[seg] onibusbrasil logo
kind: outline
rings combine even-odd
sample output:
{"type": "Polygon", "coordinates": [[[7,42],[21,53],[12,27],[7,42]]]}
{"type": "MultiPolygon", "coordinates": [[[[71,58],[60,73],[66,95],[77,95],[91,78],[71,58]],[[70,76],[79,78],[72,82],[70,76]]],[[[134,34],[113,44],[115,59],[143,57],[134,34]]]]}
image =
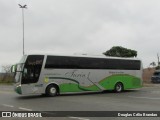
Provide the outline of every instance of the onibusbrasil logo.
{"type": "Polygon", "coordinates": [[[7,118],[12,117],[18,117],[22,118],[27,117],[42,117],[42,114],[39,112],[2,112],[2,117],[9,117],[7,118]]]}

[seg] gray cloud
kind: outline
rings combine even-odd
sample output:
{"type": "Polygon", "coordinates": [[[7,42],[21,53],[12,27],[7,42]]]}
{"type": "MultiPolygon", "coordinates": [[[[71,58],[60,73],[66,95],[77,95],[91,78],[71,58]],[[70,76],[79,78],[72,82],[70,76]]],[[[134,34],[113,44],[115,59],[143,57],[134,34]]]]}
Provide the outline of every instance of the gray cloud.
{"type": "Polygon", "coordinates": [[[160,25],[159,20],[160,22],[159,10],[160,12],[160,1],[156,0],[152,1],[148,0],[120,0],[75,0],[63,0],[59,1],[55,0],[31,0],[33,1],[25,0],[0,0],[0,34],[0,44],[1,64],[13,64],[17,62],[22,55],[22,31],[21,10],[19,9],[17,4],[19,3],[28,5],[28,9],[25,10],[25,53],[31,53],[35,52],[40,53],[59,53],[63,54],[70,53],[81,53],[100,54],[104,52],[114,46],[118,45],[137,50],[139,54],[138,53],[138,57],[142,59],[144,63],[144,66],[148,66],[151,61],[156,61],[156,53],[160,51],[159,44],[160,35],[159,33],[160,25]]]}

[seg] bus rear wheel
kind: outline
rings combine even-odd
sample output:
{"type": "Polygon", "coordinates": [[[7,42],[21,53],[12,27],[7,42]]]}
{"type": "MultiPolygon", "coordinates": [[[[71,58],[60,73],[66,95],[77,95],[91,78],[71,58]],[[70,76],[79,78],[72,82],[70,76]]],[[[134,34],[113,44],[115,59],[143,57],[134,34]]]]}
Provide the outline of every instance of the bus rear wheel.
{"type": "Polygon", "coordinates": [[[118,93],[123,91],[123,84],[119,82],[117,83],[116,83],[114,91],[118,93]]]}
{"type": "Polygon", "coordinates": [[[46,89],[46,95],[50,97],[53,97],[57,95],[58,94],[58,90],[57,86],[53,85],[49,85],[46,89]]]}

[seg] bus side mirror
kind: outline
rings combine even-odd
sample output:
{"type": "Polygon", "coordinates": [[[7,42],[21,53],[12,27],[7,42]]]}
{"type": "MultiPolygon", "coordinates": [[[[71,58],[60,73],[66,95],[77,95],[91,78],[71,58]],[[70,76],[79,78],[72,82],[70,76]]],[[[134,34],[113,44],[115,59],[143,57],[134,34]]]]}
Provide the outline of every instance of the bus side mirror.
{"type": "Polygon", "coordinates": [[[16,65],[12,65],[11,70],[12,73],[15,73],[16,71],[16,65]]]}

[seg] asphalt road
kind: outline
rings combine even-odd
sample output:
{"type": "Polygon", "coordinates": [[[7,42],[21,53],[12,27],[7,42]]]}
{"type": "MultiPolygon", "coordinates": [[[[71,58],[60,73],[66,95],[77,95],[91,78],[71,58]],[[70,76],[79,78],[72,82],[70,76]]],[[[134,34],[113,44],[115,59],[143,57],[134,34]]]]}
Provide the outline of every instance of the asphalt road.
{"type": "MultiPolygon", "coordinates": [[[[144,87],[140,89],[134,90],[130,90],[120,93],[107,92],[99,93],[76,94],[68,94],[62,95],[55,97],[46,97],[38,95],[32,96],[21,96],[15,93],[12,86],[8,86],[0,85],[0,111],[160,111],[160,85],[158,85],[150,87],[144,87]]],[[[81,117],[68,116],[64,117],[44,118],[37,118],[39,119],[46,120],[50,119],[67,120],[92,120],[105,119],[107,118],[101,117],[102,118],[92,117],[81,117]]],[[[146,120],[150,120],[151,118],[147,117],[149,118],[144,117],[138,118],[132,117],[131,120],[139,119],[146,120]]],[[[119,117],[119,118],[113,117],[115,118],[108,117],[107,119],[112,119],[116,120],[119,119],[123,120],[128,118],[119,117]]],[[[2,120],[9,119],[13,119],[17,120],[17,118],[1,118],[2,120]]],[[[160,118],[158,118],[152,118],[152,120],[156,120],[160,118]]],[[[33,119],[37,119],[35,118],[30,118],[33,119]]],[[[23,118],[26,119],[28,118],[23,118]]]]}

